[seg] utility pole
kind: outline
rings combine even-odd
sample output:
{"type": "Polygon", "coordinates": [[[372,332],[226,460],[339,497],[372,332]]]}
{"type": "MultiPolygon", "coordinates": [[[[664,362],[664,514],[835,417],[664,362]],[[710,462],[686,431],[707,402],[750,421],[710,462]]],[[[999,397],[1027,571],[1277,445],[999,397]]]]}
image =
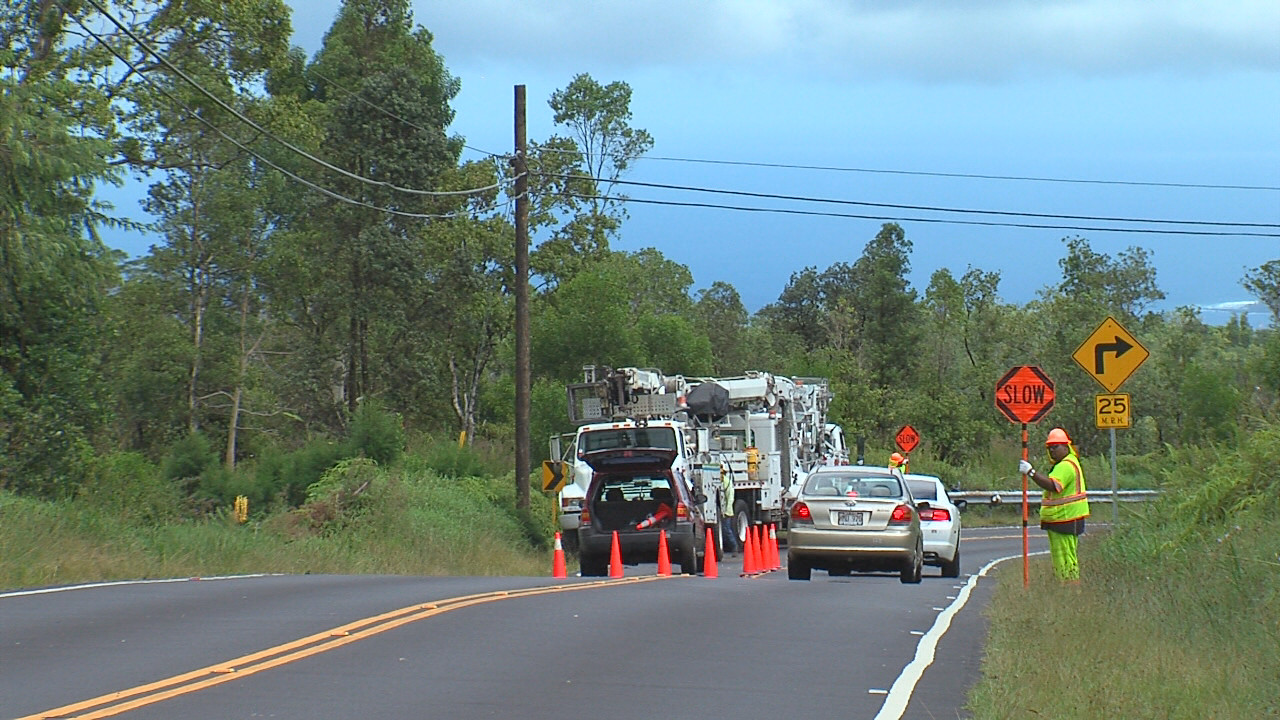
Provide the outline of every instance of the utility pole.
{"type": "Polygon", "coordinates": [[[515,174],[515,273],[514,286],[515,314],[515,454],[515,467],[517,498],[517,509],[528,510],[530,506],[530,397],[531,393],[529,287],[528,178],[526,147],[526,87],[517,84],[514,88],[515,154],[513,162],[515,174]]]}

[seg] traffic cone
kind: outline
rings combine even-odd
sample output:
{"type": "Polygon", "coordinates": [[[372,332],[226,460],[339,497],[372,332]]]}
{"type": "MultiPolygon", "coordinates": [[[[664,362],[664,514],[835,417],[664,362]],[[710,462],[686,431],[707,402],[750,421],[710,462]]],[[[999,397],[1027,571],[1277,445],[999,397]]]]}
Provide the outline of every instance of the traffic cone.
{"type": "Polygon", "coordinates": [[[754,550],[753,535],[749,528],[746,534],[743,551],[743,564],[742,575],[752,575],[759,571],[753,550],[754,550]]]}
{"type": "Polygon", "coordinates": [[[609,578],[620,578],[624,576],[621,558],[618,532],[615,530],[612,534],[612,541],[610,557],[609,578]]]}
{"type": "Polygon", "coordinates": [[[553,578],[567,578],[566,564],[561,535],[562,534],[556,531],[554,541],[553,578]]]}
{"type": "Polygon", "coordinates": [[[751,548],[752,556],[752,561],[755,569],[754,572],[764,572],[767,568],[764,567],[764,562],[759,529],[760,526],[753,525],[751,528],[752,544],[751,548]]]}
{"type": "Polygon", "coordinates": [[[665,528],[660,531],[657,562],[658,564],[658,576],[669,576],[672,574],[669,556],[665,528]]]}
{"type": "Polygon", "coordinates": [[[709,526],[706,530],[706,538],[704,564],[704,577],[711,578],[718,578],[718,572],[713,531],[709,526]]]}
{"type": "Polygon", "coordinates": [[[776,570],[781,568],[780,557],[777,539],[777,529],[776,524],[771,524],[769,530],[769,543],[771,558],[771,569],[776,570]]]}

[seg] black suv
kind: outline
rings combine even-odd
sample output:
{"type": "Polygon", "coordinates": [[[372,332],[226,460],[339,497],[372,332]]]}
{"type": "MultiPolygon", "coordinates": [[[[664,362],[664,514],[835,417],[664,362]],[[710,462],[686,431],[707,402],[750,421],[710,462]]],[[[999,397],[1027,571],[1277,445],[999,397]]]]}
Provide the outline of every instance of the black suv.
{"type": "Polygon", "coordinates": [[[580,567],[583,576],[604,576],[609,568],[613,531],[618,533],[621,560],[625,565],[657,561],[661,530],[666,532],[669,556],[672,563],[679,563],[682,573],[691,574],[700,572],[706,547],[706,525],[694,507],[706,499],[695,496],[682,477],[678,477],[670,470],[677,451],[667,448],[630,448],[601,450],[586,453],[583,458],[594,470],[587,490],[578,531],[580,567]]]}

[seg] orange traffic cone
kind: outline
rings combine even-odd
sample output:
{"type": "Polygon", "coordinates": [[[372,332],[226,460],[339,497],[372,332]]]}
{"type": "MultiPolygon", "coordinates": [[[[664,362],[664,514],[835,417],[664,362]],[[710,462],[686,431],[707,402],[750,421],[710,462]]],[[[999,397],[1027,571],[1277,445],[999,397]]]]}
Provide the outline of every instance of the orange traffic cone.
{"type": "Polygon", "coordinates": [[[743,551],[743,564],[742,575],[752,575],[759,571],[754,552],[753,535],[749,528],[746,534],[743,551]]]}
{"type": "Polygon", "coordinates": [[[620,578],[624,576],[621,558],[618,532],[615,530],[612,534],[612,541],[610,557],[609,578],[620,578]]]}
{"type": "Polygon", "coordinates": [[[553,574],[553,578],[567,578],[565,557],[562,542],[561,533],[556,531],[554,541],[553,574]]]}
{"type": "Polygon", "coordinates": [[[665,529],[661,529],[659,542],[657,564],[658,562],[658,575],[663,576],[668,576],[672,575],[665,529]]]}
{"type": "Polygon", "coordinates": [[[704,577],[711,578],[718,578],[718,572],[713,531],[709,526],[706,530],[706,537],[704,567],[704,577]]]}
{"type": "Polygon", "coordinates": [[[776,570],[781,567],[779,550],[777,540],[777,529],[776,524],[771,524],[769,530],[769,543],[771,559],[771,569],[776,570]]]}
{"type": "Polygon", "coordinates": [[[752,544],[751,548],[752,556],[752,561],[757,573],[766,571],[762,546],[761,534],[759,533],[760,526],[751,526],[752,544]]]}

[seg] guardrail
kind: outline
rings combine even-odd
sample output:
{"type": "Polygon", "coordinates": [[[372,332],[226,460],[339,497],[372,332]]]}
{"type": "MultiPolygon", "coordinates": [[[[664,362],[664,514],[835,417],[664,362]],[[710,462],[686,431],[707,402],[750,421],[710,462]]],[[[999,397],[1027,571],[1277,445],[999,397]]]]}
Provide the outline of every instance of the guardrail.
{"type": "MultiPolygon", "coordinates": [[[[978,491],[956,491],[947,493],[958,506],[963,507],[968,504],[981,505],[1022,504],[1022,491],[978,491]]],[[[1159,490],[1120,490],[1115,493],[1117,502],[1145,502],[1153,499],[1159,495],[1159,490]]],[[[1112,503],[1112,492],[1108,490],[1092,490],[1087,492],[1090,503],[1112,503]]],[[[1038,491],[1028,491],[1028,504],[1039,506],[1043,494],[1038,491]]]]}

